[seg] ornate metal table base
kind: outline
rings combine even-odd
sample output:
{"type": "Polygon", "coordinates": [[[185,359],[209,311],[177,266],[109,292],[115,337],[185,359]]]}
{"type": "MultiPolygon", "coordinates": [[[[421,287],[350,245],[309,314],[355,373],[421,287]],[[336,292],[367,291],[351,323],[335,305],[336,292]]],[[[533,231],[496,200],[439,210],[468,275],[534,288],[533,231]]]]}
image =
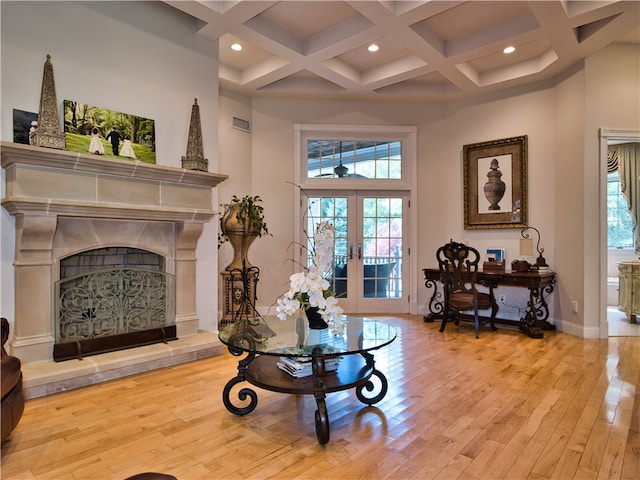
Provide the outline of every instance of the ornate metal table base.
{"type": "Polygon", "coordinates": [[[315,425],[317,439],[320,444],[329,443],[330,433],[329,418],[325,400],[326,394],[353,388],[359,401],[367,405],[373,405],[382,400],[386,394],[388,387],[387,379],[375,366],[373,355],[367,352],[342,356],[337,372],[326,372],[324,361],[334,357],[324,355],[311,357],[313,375],[308,377],[296,378],[280,370],[277,365],[279,357],[242,351],[229,347],[230,353],[236,356],[247,355],[238,362],[238,374],[225,385],[222,395],[223,402],[228,411],[237,415],[245,415],[250,413],[256,408],[258,401],[257,393],[250,388],[245,387],[236,392],[239,400],[248,404],[237,407],[231,400],[231,392],[236,385],[244,381],[266,390],[294,394],[312,394],[316,400],[315,425]],[[375,376],[377,382],[372,381],[375,376]]]}

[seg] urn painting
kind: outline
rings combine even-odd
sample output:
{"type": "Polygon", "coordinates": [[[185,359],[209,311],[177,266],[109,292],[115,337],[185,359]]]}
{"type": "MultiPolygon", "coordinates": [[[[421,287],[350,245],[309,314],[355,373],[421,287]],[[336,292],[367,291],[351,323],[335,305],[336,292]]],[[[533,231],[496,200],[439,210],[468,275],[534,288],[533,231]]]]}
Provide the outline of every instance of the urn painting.
{"type": "Polygon", "coordinates": [[[499,169],[499,162],[495,157],[490,164],[490,169],[487,175],[488,179],[483,188],[484,194],[489,204],[488,210],[500,210],[501,208],[499,204],[505,194],[506,186],[505,182],[502,179],[502,173],[499,169]]]}

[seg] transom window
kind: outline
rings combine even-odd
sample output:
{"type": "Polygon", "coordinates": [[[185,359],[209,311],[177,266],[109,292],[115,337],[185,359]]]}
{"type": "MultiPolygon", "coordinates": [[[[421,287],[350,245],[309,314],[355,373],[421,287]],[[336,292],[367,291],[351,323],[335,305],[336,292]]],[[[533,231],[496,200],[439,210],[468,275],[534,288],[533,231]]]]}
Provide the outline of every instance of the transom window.
{"type": "Polygon", "coordinates": [[[307,139],[307,178],[356,178],[379,179],[402,179],[402,143],[397,141],[333,140],[307,139]]]}

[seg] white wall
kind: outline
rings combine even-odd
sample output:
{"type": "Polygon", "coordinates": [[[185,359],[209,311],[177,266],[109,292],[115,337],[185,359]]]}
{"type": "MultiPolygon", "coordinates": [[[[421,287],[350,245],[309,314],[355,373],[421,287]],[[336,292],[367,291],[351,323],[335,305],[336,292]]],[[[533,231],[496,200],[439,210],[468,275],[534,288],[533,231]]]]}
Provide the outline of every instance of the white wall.
{"type": "MultiPolygon", "coordinates": [[[[555,247],[553,239],[554,215],[554,92],[552,88],[509,97],[448,106],[408,103],[381,103],[352,101],[253,99],[252,162],[253,193],[264,197],[267,220],[274,237],[257,240],[251,247],[251,255],[258,259],[264,281],[260,282],[258,305],[263,308],[268,307],[285,290],[292,266],[284,262],[292,256],[288,248],[295,227],[292,202],[294,189],[288,182],[293,181],[293,127],[295,123],[402,125],[418,125],[418,226],[418,252],[411,257],[417,272],[419,313],[426,313],[429,292],[423,287],[421,268],[436,265],[434,250],[451,238],[467,241],[481,250],[490,247],[505,247],[508,260],[518,256],[520,229],[464,231],[463,223],[462,148],[465,144],[527,134],[529,141],[529,220],[542,232],[546,258],[553,267],[555,247]]],[[[221,152],[221,171],[227,173],[226,154],[221,152]]],[[[514,304],[526,304],[526,299],[513,299],[514,304]]],[[[517,316],[517,309],[512,309],[511,314],[517,316]]],[[[509,314],[509,308],[500,312],[509,314]]]]}
{"type": "Polygon", "coordinates": [[[582,236],[585,208],[584,169],[584,143],[583,139],[584,123],[584,70],[581,69],[560,82],[555,89],[553,132],[549,139],[554,149],[549,174],[554,180],[556,203],[550,207],[555,211],[555,221],[553,225],[555,243],[557,247],[557,254],[553,265],[558,273],[557,285],[555,290],[556,304],[556,316],[563,321],[562,330],[581,336],[585,309],[584,288],[584,242],[582,236]],[[571,301],[577,302],[579,312],[573,312],[571,301]]]}
{"type": "MultiPolygon", "coordinates": [[[[418,125],[418,251],[414,258],[416,267],[436,265],[433,256],[436,247],[451,238],[467,241],[481,249],[490,246],[504,246],[508,259],[517,256],[519,229],[464,231],[462,213],[462,148],[464,144],[526,134],[529,138],[529,223],[541,230],[546,260],[559,274],[554,300],[556,323],[563,321],[579,336],[592,331],[599,323],[599,201],[598,128],[640,130],[639,46],[613,45],[593,55],[553,86],[515,90],[453,105],[389,102],[262,99],[250,100],[239,95],[223,93],[218,110],[217,44],[194,35],[192,23],[165,14],[166,5],[148,2],[108,2],[1,2],[2,31],[0,139],[12,142],[12,108],[37,112],[45,54],[52,55],[59,104],[67,98],[156,119],[159,164],[177,166],[186,149],[190,111],[195,96],[200,106],[205,154],[210,160],[210,171],[233,174],[228,187],[223,183],[220,189],[220,202],[235,194],[258,194],[264,198],[268,224],[274,235],[255,242],[249,255],[262,271],[258,305],[269,306],[285,288],[290,268],[282,264],[289,256],[287,248],[293,236],[292,177],[294,123],[418,125]],[[232,114],[252,121],[251,135],[225,126],[232,114]],[[580,310],[575,316],[568,307],[573,299],[579,302],[580,310]]],[[[216,220],[207,225],[199,244],[197,307],[202,329],[215,329],[217,314],[218,267],[216,220]]],[[[13,218],[2,209],[0,314],[11,318],[13,311],[13,218]]],[[[428,295],[419,274],[418,304],[424,310],[428,295]]]]}
{"type": "MultiPolygon", "coordinates": [[[[234,194],[240,198],[246,195],[254,195],[252,187],[253,182],[252,165],[252,134],[232,127],[232,118],[236,117],[249,121],[252,126],[251,98],[226,91],[221,91],[219,99],[219,144],[218,148],[221,167],[221,173],[229,175],[229,179],[221,184],[218,189],[219,203],[223,204],[229,202],[234,194]]],[[[221,270],[231,263],[233,256],[232,248],[228,243],[220,246],[218,260],[221,270]]],[[[249,250],[249,261],[256,264],[256,260],[252,257],[253,250],[249,250]]],[[[220,292],[220,298],[224,297],[222,292],[220,292]]],[[[268,228],[270,222],[266,221],[268,228]]]]}
{"type": "MultiPolygon", "coordinates": [[[[622,129],[638,129],[638,47],[614,45],[588,59],[586,68],[580,62],[553,85],[524,88],[448,106],[403,102],[384,103],[319,100],[254,99],[252,103],[252,152],[251,169],[253,193],[264,197],[268,223],[275,237],[254,242],[250,253],[258,259],[264,281],[259,284],[259,307],[268,307],[286,287],[291,268],[282,265],[290,255],[287,248],[293,237],[294,224],[292,200],[294,191],[286,185],[292,180],[293,128],[294,123],[418,125],[418,251],[414,258],[416,267],[435,266],[434,249],[451,238],[462,240],[482,249],[493,246],[505,247],[507,260],[517,257],[520,229],[464,231],[463,223],[462,145],[471,143],[526,134],[529,140],[528,171],[529,224],[541,230],[545,258],[558,274],[558,283],[550,301],[552,320],[562,329],[579,336],[598,336],[599,316],[597,312],[599,272],[593,272],[600,252],[590,244],[598,234],[597,147],[597,128],[604,126],[622,129]],[[572,312],[571,301],[578,301],[578,312],[572,312]]],[[[418,303],[421,313],[425,312],[429,295],[418,272],[418,303]]],[[[501,312],[517,319],[518,309],[502,308],[501,312]]],[[[226,155],[221,150],[221,172],[227,172],[226,155]]],[[[513,304],[522,304],[527,299],[515,297],[513,304]]]]}
{"type": "MultiPolygon", "coordinates": [[[[181,168],[181,158],[186,152],[192,103],[197,97],[200,110],[205,158],[209,158],[209,171],[217,173],[217,124],[218,102],[217,44],[195,35],[191,18],[177,18],[173,8],[158,2],[1,2],[1,122],[0,139],[13,142],[12,112],[14,108],[38,113],[44,61],[47,54],[51,54],[58,102],[62,116],[62,101],[69,99],[153,119],[156,127],[157,164],[181,168]]],[[[197,311],[202,329],[215,330],[217,323],[217,221],[206,224],[197,250],[197,311]]],[[[13,320],[13,282],[14,218],[2,209],[1,303],[0,314],[13,320]]]]}
{"type": "Polygon", "coordinates": [[[599,129],[640,131],[640,46],[629,44],[613,44],[586,59],[585,64],[586,79],[585,83],[584,160],[585,210],[583,231],[584,241],[584,266],[585,328],[596,329],[600,323],[601,336],[605,326],[601,324],[606,306],[606,259],[601,259],[606,253],[606,244],[602,244],[600,240],[601,229],[606,227],[606,220],[598,208],[599,204],[598,200],[603,198],[603,193],[600,188],[600,180],[604,173],[599,157],[599,129]]]}

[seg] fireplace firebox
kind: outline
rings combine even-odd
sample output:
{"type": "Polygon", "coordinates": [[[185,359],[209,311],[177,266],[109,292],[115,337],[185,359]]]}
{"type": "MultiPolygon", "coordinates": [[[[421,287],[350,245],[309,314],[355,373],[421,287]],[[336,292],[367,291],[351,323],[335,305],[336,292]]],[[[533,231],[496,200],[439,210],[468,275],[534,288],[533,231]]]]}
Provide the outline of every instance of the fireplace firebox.
{"type": "Polygon", "coordinates": [[[55,285],[56,310],[54,360],[59,361],[149,344],[177,340],[174,313],[175,297],[174,276],[164,272],[164,260],[162,256],[146,250],[124,247],[107,247],[81,252],[60,260],[60,278],[55,285]]]}

